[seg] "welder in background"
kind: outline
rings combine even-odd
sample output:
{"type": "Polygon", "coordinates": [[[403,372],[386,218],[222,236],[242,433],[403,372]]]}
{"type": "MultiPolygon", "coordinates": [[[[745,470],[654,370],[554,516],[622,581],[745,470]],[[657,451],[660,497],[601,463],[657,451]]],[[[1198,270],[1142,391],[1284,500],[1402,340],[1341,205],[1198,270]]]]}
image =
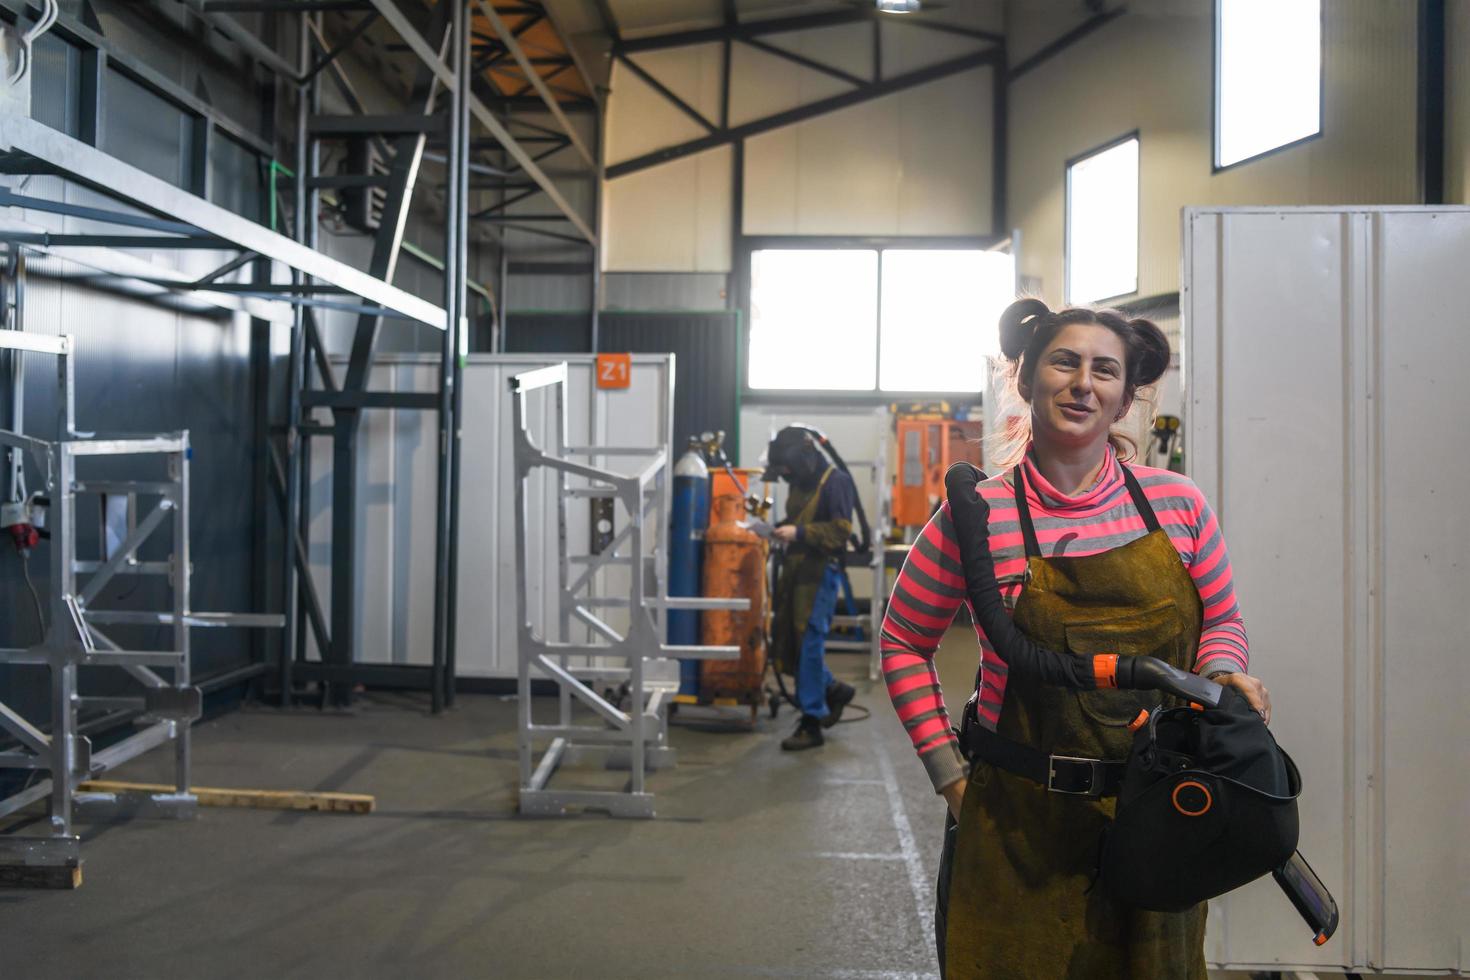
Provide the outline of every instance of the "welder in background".
{"type": "Polygon", "coordinates": [[[835,725],[856,689],[834,678],[825,662],[825,649],[843,573],[843,560],[852,531],[852,517],[857,498],[855,485],[850,475],[831,463],[817,446],[810,429],[790,425],[777,433],[767,447],[765,481],[780,479],[789,484],[785,520],[774,529],[773,541],[784,544],[773,592],[772,653],[776,670],[796,676],[796,695],[802,714],[795,731],[781,742],[783,750],[794,751],[820,747],[824,742],[823,729],[835,725]]]}

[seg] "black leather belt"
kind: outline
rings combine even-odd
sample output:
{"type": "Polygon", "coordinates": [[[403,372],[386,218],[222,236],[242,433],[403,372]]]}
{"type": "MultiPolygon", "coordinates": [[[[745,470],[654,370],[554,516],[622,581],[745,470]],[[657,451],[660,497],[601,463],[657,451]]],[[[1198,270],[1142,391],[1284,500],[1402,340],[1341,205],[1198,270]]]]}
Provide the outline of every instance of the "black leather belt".
{"type": "Polygon", "coordinates": [[[1021,743],[1009,740],[977,724],[969,724],[961,738],[967,757],[973,760],[981,760],[1041,785],[1051,792],[1095,798],[1117,794],[1126,766],[1125,761],[1113,761],[1051,754],[1021,743]]]}

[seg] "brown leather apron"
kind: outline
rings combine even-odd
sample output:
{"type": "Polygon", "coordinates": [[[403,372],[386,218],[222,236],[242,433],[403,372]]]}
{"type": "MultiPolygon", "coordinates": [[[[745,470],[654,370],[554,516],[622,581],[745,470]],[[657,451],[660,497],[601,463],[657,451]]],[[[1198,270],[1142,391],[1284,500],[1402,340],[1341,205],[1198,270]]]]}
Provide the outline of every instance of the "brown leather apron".
{"type": "MultiPolygon", "coordinates": [[[[941,875],[941,964],[946,979],[997,978],[1116,980],[1206,980],[1203,950],[1205,906],[1172,915],[1118,906],[1091,888],[1101,833],[1115,811],[1115,799],[1056,793],[1026,778],[978,760],[972,769],[957,828],[949,832],[941,875]]],[[[1013,613],[1016,624],[1040,644],[1078,654],[1152,655],[1186,671],[1193,667],[1202,623],[1202,606],[1195,584],[1130,471],[1123,467],[1128,489],[1150,532],[1104,554],[1041,558],[1019,466],[1012,476],[1027,554],[1027,582],[1013,613]]],[[[1112,760],[1124,759],[1133,740],[1127,724],[1159,700],[1150,692],[1066,690],[1012,675],[1008,679],[996,734],[1056,755],[1112,760]]]]}

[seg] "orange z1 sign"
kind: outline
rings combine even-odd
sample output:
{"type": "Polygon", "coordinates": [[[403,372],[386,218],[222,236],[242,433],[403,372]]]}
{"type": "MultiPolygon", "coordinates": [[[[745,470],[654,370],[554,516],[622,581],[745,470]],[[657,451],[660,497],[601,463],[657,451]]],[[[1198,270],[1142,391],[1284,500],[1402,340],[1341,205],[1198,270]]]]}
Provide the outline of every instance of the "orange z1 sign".
{"type": "Polygon", "coordinates": [[[596,364],[597,378],[596,387],[604,389],[625,389],[631,386],[631,355],[627,353],[616,353],[614,354],[598,354],[596,364]]]}

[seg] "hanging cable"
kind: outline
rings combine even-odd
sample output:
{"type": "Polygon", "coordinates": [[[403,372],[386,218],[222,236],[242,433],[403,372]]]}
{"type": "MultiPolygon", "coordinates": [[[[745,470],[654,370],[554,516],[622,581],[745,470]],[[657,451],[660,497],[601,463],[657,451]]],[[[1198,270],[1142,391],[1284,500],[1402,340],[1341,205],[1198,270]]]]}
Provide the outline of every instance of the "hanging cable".
{"type": "Polygon", "coordinates": [[[29,556],[16,552],[21,563],[22,575],[32,600],[37,623],[39,636],[38,643],[45,642],[46,626],[42,603],[29,572],[29,556]]]}
{"type": "Polygon", "coordinates": [[[32,46],[37,39],[51,29],[59,17],[60,10],[58,0],[42,0],[42,14],[33,26],[19,37],[17,49],[15,53],[15,63],[8,78],[9,84],[14,85],[22,80],[30,67],[32,46]]]}

